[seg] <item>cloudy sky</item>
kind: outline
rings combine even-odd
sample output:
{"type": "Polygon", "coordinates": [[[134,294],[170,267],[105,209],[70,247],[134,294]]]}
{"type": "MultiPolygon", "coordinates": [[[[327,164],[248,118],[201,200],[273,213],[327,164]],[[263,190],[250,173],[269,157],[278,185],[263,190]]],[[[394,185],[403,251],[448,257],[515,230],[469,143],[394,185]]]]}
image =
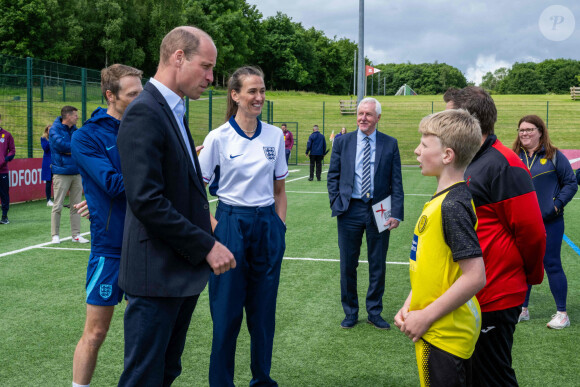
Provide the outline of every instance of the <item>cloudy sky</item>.
{"type": "MultiPolygon", "coordinates": [[[[446,63],[460,69],[468,79],[479,84],[483,75],[500,67],[510,67],[513,63],[531,61],[537,62],[547,59],[566,58],[580,60],[580,1],[576,0],[512,0],[392,0],[365,0],[365,37],[364,44],[365,56],[375,64],[388,63],[446,63]]],[[[324,32],[327,37],[347,38],[358,42],[359,0],[246,0],[251,4],[255,4],[265,18],[274,15],[279,11],[291,17],[294,22],[300,22],[306,28],[313,27],[324,32]]]]}

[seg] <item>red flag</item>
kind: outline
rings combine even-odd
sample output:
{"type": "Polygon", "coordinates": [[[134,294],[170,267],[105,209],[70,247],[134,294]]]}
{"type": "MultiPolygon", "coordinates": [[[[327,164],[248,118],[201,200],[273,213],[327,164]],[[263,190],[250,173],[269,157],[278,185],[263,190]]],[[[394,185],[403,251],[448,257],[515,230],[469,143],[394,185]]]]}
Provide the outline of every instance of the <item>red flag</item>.
{"type": "Polygon", "coordinates": [[[366,76],[372,75],[381,71],[381,70],[368,65],[365,66],[366,72],[366,76]]]}

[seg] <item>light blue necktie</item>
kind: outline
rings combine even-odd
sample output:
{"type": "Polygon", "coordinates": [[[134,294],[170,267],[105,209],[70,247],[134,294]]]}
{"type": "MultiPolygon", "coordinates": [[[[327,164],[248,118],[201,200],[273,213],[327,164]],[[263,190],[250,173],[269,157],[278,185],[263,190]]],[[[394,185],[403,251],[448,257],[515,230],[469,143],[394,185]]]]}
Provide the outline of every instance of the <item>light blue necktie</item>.
{"type": "Polygon", "coordinates": [[[371,151],[370,140],[368,136],[365,136],[364,139],[366,143],[363,150],[363,168],[361,188],[361,198],[366,204],[370,199],[371,174],[370,171],[370,157],[371,151]]]}
{"type": "Polygon", "coordinates": [[[180,100],[178,104],[175,107],[175,111],[177,115],[181,121],[181,123],[183,123],[183,119],[185,112],[185,105],[183,101],[184,100],[180,100]]]}
{"type": "Polygon", "coordinates": [[[195,170],[195,164],[191,147],[187,134],[185,126],[184,117],[186,109],[183,99],[182,101],[181,99],[174,109],[176,114],[178,118],[178,124],[180,131],[188,152],[190,158],[195,170]]]}

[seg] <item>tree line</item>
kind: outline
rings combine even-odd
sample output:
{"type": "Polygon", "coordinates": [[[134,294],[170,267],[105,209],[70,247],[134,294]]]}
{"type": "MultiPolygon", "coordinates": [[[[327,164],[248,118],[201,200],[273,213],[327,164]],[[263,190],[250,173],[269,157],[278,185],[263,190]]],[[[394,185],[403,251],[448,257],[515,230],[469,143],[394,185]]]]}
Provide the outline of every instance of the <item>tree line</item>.
{"type": "Polygon", "coordinates": [[[374,79],[372,83],[367,83],[367,94],[372,94],[368,91],[373,87],[373,94],[386,95],[394,95],[402,85],[406,84],[412,88],[417,94],[424,95],[422,94],[430,95],[441,94],[451,87],[462,88],[468,85],[466,79],[460,70],[444,63],[434,63],[412,64],[408,63],[404,64],[382,64],[374,66],[382,71],[376,75],[373,75],[374,79]]]}
{"type": "Polygon", "coordinates": [[[580,61],[568,59],[550,59],[537,63],[532,62],[520,63],[515,63],[510,70],[504,67],[498,69],[483,76],[481,86],[486,89],[494,93],[503,94],[543,94],[547,93],[560,94],[566,94],[570,92],[570,87],[580,85],[580,61]]]}
{"type": "MultiPolygon", "coordinates": [[[[242,65],[251,64],[260,66],[264,70],[267,88],[279,90],[301,90],[331,94],[348,94],[352,92],[353,78],[353,62],[357,44],[349,39],[325,36],[323,32],[312,28],[307,29],[281,12],[265,19],[255,5],[250,5],[243,0],[83,0],[0,0],[0,53],[20,57],[30,57],[93,69],[99,69],[114,63],[123,63],[142,69],[146,76],[154,75],[158,61],[160,41],[169,30],[178,25],[195,25],[210,33],[219,51],[214,73],[216,86],[224,86],[231,71],[242,65]]],[[[408,83],[420,93],[435,93],[444,91],[447,86],[461,87],[466,82],[460,71],[448,65],[378,65],[389,79],[388,94],[394,94],[403,83],[408,83]]]]}
{"type": "MultiPolygon", "coordinates": [[[[217,44],[218,56],[215,71],[215,85],[224,86],[230,73],[239,66],[247,64],[259,65],[264,71],[267,88],[278,90],[302,90],[321,93],[343,95],[353,93],[353,64],[357,43],[345,38],[329,37],[314,28],[306,28],[283,13],[265,18],[255,5],[250,5],[243,0],[0,0],[0,53],[20,57],[29,57],[95,69],[99,69],[114,63],[123,63],[142,69],[147,77],[154,74],[159,58],[160,41],[169,30],[178,25],[196,25],[209,33],[217,44]]],[[[517,63],[510,69],[502,68],[484,75],[482,86],[495,93],[519,94],[568,93],[570,86],[579,84],[576,76],[580,74],[580,61],[558,59],[535,63],[517,63]]],[[[382,72],[367,79],[367,94],[393,95],[402,84],[407,84],[419,94],[442,94],[450,87],[465,87],[468,83],[460,70],[447,64],[434,62],[421,64],[385,64],[373,65],[382,72]]]]}
{"type": "Polygon", "coordinates": [[[99,69],[114,63],[122,63],[142,69],[146,76],[154,75],[159,58],[159,45],[165,34],[177,25],[195,25],[208,32],[217,44],[218,56],[214,73],[216,86],[224,86],[229,74],[238,67],[247,64],[258,65],[265,71],[268,88],[281,90],[289,89],[340,94],[348,93],[352,75],[352,58],[357,44],[347,39],[330,38],[314,28],[307,29],[283,13],[265,19],[255,5],[250,5],[243,0],[78,0],[0,0],[0,53],[20,57],[29,57],[95,69],[99,69]]]}

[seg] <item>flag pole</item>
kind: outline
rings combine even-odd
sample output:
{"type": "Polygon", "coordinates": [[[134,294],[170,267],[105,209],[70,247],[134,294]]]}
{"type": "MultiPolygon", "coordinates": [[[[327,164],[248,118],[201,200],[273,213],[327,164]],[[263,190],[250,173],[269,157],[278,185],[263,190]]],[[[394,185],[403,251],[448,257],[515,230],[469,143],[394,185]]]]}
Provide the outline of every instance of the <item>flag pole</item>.
{"type": "Polygon", "coordinates": [[[358,82],[357,99],[357,103],[361,101],[364,97],[365,93],[366,81],[366,74],[364,56],[364,0],[359,0],[359,24],[358,47],[358,82]]]}
{"type": "Polygon", "coordinates": [[[357,76],[357,51],[355,48],[354,52],[353,67],[353,91],[352,95],[356,95],[357,91],[356,92],[357,76]]]}

